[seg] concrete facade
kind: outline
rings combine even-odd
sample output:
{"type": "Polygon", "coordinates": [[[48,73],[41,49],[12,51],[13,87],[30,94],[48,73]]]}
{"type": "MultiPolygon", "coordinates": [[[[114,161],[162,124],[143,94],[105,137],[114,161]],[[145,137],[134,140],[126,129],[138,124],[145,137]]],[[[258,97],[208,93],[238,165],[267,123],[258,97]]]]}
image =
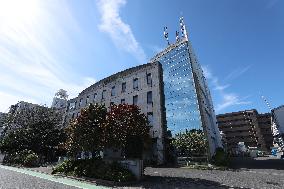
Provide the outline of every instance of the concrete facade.
{"type": "Polygon", "coordinates": [[[147,115],[151,114],[153,117],[151,122],[153,126],[149,133],[154,142],[153,149],[153,156],[160,164],[165,162],[165,140],[167,128],[173,135],[182,131],[194,129],[203,130],[207,139],[209,148],[208,151],[209,158],[213,156],[217,147],[222,147],[221,137],[216,122],[216,118],[210,92],[201,68],[199,64],[188,39],[183,39],[171,45],[151,59],[150,63],[131,68],[113,75],[102,80],[85,89],[76,98],[68,100],[67,112],[64,123],[68,124],[70,120],[79,116],[81,108],[85,107],[90,103],[99,103],[109,107],[111,103],[118,104],[122,103],[130,104],[134,104],[134,97],[138,96],[138,105],[143,113],[147,115]],[[147,103],[147,93],[152,91],[152,103],[147,103]],[[137,78],[139,87],[135,90],[134,83],[137,78]],[[147,80],[148,74],[151,74],[151,84],[147,80]],[[123,83],[126,85],[126,91],[122,93],[123,83]]]}
{"type": "Polygon", "coordinates": [[[117,73],[99,81],[84,90],[75,98],[69,100],[68,102],[67,111],[65,119],[65,125],[69,123],[71,119],[78,117],[80,113],[80,109],[91,103],[98,103],[103,104],[108,108],[112,103],[117,104],[133,104],[137,97],[137,104],[140,108],[142,113],[148,116],[149,120],[152,124],[149,135],[153,138],[154,143],[153,148],[153,153],[151,158],[157,160],[161,165],[165,160],[165,154],[164,150],[165,148],[164,139],[166,128],[164,110],[163,91],[162,78],[162,69],[159,62],[146,64],[131,68],[121,72],[117,73]],[[152,93],[151,102],[147,101],[147,94],[152,93]]]}
{"type": "Polygon", "coordinates": [[[273,147],[273,142],[272,125],[272,120],[271,113],[267,113],[263,114],[259,114],[257,115],[258,125],[259,127],[264,140],[267,151],[270,151],[271,147],[273,147]]]}
{"type": "MultiPolygon", "coordinates": [[[[263,137],[263,131],[267,132],[267,127],[269,127],[266,121],[266,116],[259,115],[255,109],[251,109],[253,110],[248,110],[217,115],[217,120],[219,128],[224,134],[226,139],[227,144],[226,144],[228,151],[234,151],[237,146],[238,142],[243,142],[248,147],[256,147],[264,151],[268,151],[267,146],[265,142],[265,137],[263,137]]],[[[266,139],[269,140],[271,139],[266,139]]]]}
{"type": "Polygon", "coordinates": [[[27,102],[21,101],[16,104],[14,105],[11,105],[8,113],[15,114],[16,114],[27,108],[28,109],[30,109],[37,106],[41,106],[40,105],[27,102]]]}
{"type": "Polygon", "coordinates": [[[182,30],[183,35],[173,44],[169,44],[166,48],[151,59],[149,64],[139,66],[117,73],[98,82],[84,90],[75,98],[68,101],[67,113],[65,120],[66,124],[79,115],[81,107],[85,107],[90,103],[99,103],[104,104],[107,108],[112,103],[116,104],[125,103],[131,104],[138,98],[137,104],[146,115],[152,114],[152,127],[149,135],[155,140],[153,150],[153,154],[160,164],[165,161],[165,140],[167,129],[172,136],[178,133],[193,130],[201,130],[205,133],[209,148],[206,152],[210,159],[215,153],[216,148],[222,147],[220,132],[218,128],[213,104],[208,86],[202,70],[187,35],[185,26],[183,22],[183,18],[181,18],[182,30]],[[152,103],[147,103],[147,93],[151,91],[152,95],[152,103]],[[126,83],[127,92],[121,92],[123,83],[126,83]],[[148,73],[150,73],[152,80],[151,85],[147,82],[148,73]],[[138,88],[134,90],[134,83],[136,79],[139,81],[138,88]]]}

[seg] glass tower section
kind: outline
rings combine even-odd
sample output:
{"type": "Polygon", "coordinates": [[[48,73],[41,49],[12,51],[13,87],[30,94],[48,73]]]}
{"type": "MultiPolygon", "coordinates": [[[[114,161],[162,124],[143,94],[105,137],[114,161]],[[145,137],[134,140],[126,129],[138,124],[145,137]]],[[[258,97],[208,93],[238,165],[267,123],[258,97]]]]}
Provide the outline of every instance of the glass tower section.
{"type": "Polygon", "coordinates": [[[189,52],[189,47],[187,41],[186,41],[173,45],[166,49],[159,55],[154,59],[162,64],[163,71],[164,93],[165,97],[166,117],[168,130],[173,134],[187,130],[196,129],[202,129],[201,117],[198,104],[197,93],[195,87],[193,71],[191,60],[189,52]]]}
{"type": "Polygon", "coordinates": [[[212,154],[216,147],[221,146],[221,141],[219,131],[216,122],[216,118],[211,97],[210,92],[201,68],[194,53],[190,43],[186,38],[169,46],[163,51],[155,56],[151,61],[158,61],[162,64],[165,101],[166,115],[167,127],[173,135],[186,130],[197,129],[203,130],[205,133],[209,142],[212,154]]]}
{"type": "MultiPolygon", "coordinates": [[[[180,23],[182,36],[181,40],[178,35],[176,36],[177,42],[168,46],[168,47],[151,59],[151,62],[160,62],[162,66],[163,74],[164,92],[166,115],[167,129],[170,130],[173,136],[178,133],[188,130],[197,129],[203,130],[209,145],[209,154],[210,156],[214,155],[216,148],[222,146],[221,141],[221,137],[217,126],[217,122],[209,89],[202,71],[200,64],[199,64],[189,40],[183,18],[181,18],[180,23]]],[[[164,35],[168,42],[168,36],[167,29],[165,26],[164,31],[164,35]]]]}

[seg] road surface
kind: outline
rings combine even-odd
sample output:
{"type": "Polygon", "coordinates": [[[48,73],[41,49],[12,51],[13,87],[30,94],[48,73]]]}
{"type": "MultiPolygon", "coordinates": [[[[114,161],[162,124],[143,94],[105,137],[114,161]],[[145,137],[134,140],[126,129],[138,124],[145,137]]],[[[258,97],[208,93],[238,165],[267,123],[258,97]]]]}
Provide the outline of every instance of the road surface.
{"type": "Polygon", "coordinates": [[[0,189],[81,189],[106,189],[106,187],[97,186],[95,185],[82,182],[70,179],[59,177],[54,176],[42,173],[40,173],[28,170],[5,166],[0,165],[0,189]]]}

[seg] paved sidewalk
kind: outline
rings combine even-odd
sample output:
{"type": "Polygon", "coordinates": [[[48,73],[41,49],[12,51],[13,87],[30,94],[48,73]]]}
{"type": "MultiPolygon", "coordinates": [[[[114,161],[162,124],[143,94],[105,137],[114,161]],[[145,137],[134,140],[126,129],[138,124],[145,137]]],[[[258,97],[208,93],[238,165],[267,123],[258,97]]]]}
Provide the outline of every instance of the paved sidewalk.
{"type": "MultiPolygon", "coordinates": [[[[255,188],[279,189],[284,188],[284,170],[270,169],[251,169],[243,168],[235,170],[228,170],[224,171],[218,170],[202,170],[183,168],[153,168],[149,167],[145,169],[145,179],[140,182],[130,186],[113,186],[114,188],[133,189],[147,188],[148,189],[170,189],[174,188],[183,189],[191,189],[189,188],[197,189],[202,188],[206,189],[217,188],[255,188]]],[[[34,170],[51,173],[53,167],[41,167],[39,168],[31,168],[34,170]]]]}
{"type": "Polygon", "coordinates": [[[78,181],[77,180],[60,177],[53,176],[48,174],[42,173],[37,172],[26,169],[6,166],[0,165],[0,189],[56,189],[77,189],[81,188],[82,189],[107,189],[107,187],[99,186],[90,183],[78,181]]]}

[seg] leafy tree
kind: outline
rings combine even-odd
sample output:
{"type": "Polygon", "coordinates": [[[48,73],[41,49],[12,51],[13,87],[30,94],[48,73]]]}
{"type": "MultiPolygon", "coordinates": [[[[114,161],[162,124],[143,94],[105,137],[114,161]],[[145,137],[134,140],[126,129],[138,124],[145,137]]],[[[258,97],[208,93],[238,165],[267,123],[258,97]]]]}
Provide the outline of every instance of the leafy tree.
{"type": "Polygon", "coordinates": [[[71,122],[66,129],[67,136],[67,140],[65,146],[69,154],[75,155],[77,153],[83,151],[89,151],[94,152],[102,149],[103,133],[103,124],[105,123],[107,112],[106,108],[102,105],[96,104],[90,104],[88,107],[81,109],[79,117],[71,122]]]}
{"type": "Polygon", "coordinates": [[[106,123],[104,129],[104,143],[105,147],[115,148],[126,149],[126,156],[138,157],[141,156],[143,148],[143,141],[147,140],[149,136],[149,124],[146,116],[142,113],[140,111],[139,107],[134,105],[121,104],[119,105],[111,105],[109,113],[108,111],[106,123]],[[135,143],[135,146],[131,145],[135,143]]]}
{"type": "Polygon", "coordinates": [[[188,156],[186,157],[195,156],[201,156],[205,154],[206,154],[207,148],[207,141],[205,137],[203,132],[201,130],[197,130],[193,129],[189,131],[186,130],[184,133],[180,133],[176,135],[172,142],[173,145],[176,149],[179,156],[188,156]]]}
{"type": "Polygon", "coordinates": [[[4,123],[4,129],[2,133],[2,138],[0,142],[0,150],[8,154],[19,152],[26,150],[30,150],[36,153],[41,157],[46,157],[46,160],[52,160],[53,157],[56,150],[57,145],[63,142],[65,138],[64,132],[62,128],[62,114],[54,109],[49,108],[42,106],[35,105],[18,108],[17,105],[11,107],[11,108],[4,123]]]}
{"type": "Polygon", "coordinates": [[[73,120],[66,129],[67,135],[67,139],[65,146],[70,155],[74,155],[79,152],[86,151],[94,152],[108,148],[126,149],[126,155],[133,157],[141,157],[142,152],[145,139],[149,136],[149,128],[147,119],[145,115],[141,113],[139,107],[132,105],[112,105],[109,111],[102,105],[97,104],[93,105],[91,103],[88,107],[81,109],[80,116],[73,120]]]}

